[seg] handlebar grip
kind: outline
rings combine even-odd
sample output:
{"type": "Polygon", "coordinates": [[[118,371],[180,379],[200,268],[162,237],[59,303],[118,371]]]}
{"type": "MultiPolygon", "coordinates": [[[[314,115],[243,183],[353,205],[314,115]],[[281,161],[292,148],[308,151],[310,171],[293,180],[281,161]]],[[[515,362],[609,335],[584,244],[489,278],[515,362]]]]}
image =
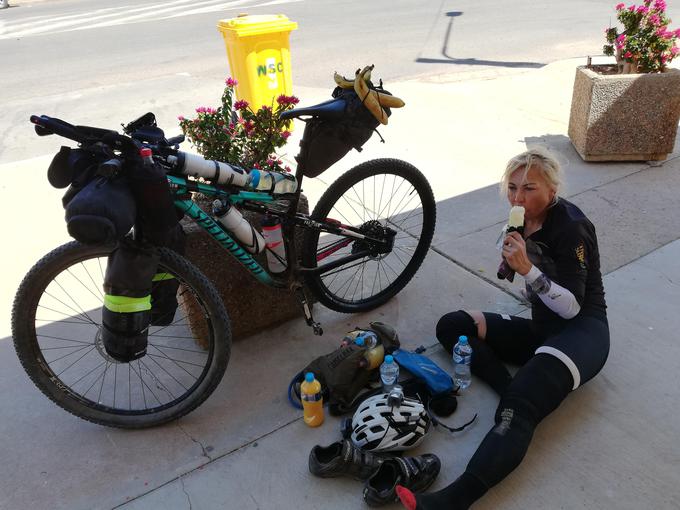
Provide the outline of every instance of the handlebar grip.
{"type": "Polygon", "coordinates": [[[50,134],[55,134],[79,142],[83,142],[86,138],[72,125],[59,119],[53,118],[43,115],[39,116],[31,115],[30,120],[35,126],[36,133],[40,136],[46,136],[50,134]]]}

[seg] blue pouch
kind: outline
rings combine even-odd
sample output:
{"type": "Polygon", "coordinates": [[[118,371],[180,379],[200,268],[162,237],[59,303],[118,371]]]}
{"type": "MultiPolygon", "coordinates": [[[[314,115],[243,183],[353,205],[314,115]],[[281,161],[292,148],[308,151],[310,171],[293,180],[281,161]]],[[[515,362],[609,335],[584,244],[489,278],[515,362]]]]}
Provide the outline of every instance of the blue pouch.
{"type": "Polygon", "coordinates": [[[421,380],[426,384],[432,395],[436,395],[456,391],[457,389],[451,376],[434,362],[429,358],[421,354],[398,349],[392,354],[399,366],[407,370],[414,376],[421,380]]]}

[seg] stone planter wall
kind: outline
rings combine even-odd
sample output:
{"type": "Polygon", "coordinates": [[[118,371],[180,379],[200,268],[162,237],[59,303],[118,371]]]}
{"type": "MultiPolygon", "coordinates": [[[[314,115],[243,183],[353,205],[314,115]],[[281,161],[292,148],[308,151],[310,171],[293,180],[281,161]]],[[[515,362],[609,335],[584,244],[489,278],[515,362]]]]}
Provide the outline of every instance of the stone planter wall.
{"type": "Polygon", "coordinates": [[[574,85],[568,134],[575,148],[585,161],[663,160],[673,151],[680,113],[680,70],[671,69],[664,73],[650,74],[601,74],[595,71],[606,66],[577,67],[574,85]]]}
{"type": "MultiPolygon", "coordinates": [[[[203,230],[190,220],[185,219],[181,223],[187,236],[186,257],[200,269],[216,286],[223,300],[231,322],[232,338],[235,340],[249,336],[292,319],[305,320],[302,310],[293,294],[288,290],[269,287],[261,283],[203,230]]],[[[300,199],[298,210],[307,214],[309,210],[307,198],[303,194],[300,199]]],[[[259,227],[259,215],[248,213],[243,214],[257,227],[259,227]]],[[[255,257],[259,264],[266,268],[266,256],[263,252],[255,257]]],[[[295,241],[299,255],[301,248],[302,236],[299,231],[295,241]]],[[[210,211],[210,202],[196,201],[206,211],[210,211]]],[[[192,309],[192,303],[183,303],[189,314],[192,309]]],[[[194,331],[195,335],[200,339],[200,332],[194,331]]],[[[308,297],[311,307],[312,300],[308,297]]]]}

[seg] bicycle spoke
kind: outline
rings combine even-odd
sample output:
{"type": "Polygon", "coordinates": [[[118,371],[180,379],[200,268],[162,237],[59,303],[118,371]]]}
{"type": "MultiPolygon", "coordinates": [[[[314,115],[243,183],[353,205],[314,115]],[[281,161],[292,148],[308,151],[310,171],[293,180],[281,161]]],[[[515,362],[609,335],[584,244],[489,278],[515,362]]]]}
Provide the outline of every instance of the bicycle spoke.
{"type": "Polygon", "coordinates": [[[98,398],[98,402],[102,403],[101,402],[101,397],[107,372],[110,365],[110,364],[107,360],[105,369],[102,376],[100,388],[98,398]]]}
{"type": "MultiPolygon", "coordinates": [[[[174,347],[166,345],[163,346],[164,349],[170,349],[177,350],[194,353],[201,354],[207,356],[208,354],[206,351],[202,350],[195,350],[183,348],[174,347]]],[[[157,348],[159,346],[150,342],[147,344],[157,348]]],[[[192,337],[190,337],[191,340],[195,339],[192,337]]]]}
{"type": "Polygon", "coordinates": [[[157,357],[171,361],[179,368],[185,371],[189,375],[194,375],[189,372],[182,366],[179,363],[186,365],[198,367],[203,369],[203,365],[191,362],[173,358],[169,357],[163,350],[155,346],[156,350],[158,350],[161,354],[161,356],[147,353],[148,357],[157,357]]]}
{"type": "Polygon", "coordinates": [[[75,316],[59,311],[53,309],[43,305],[38,305],[38,308],[42,308],[64,316],[65,317],[74,318],[83,317],[82,322],[88,324],[97,325],[85,312],[81,313],[76,310],[52,295],[46,291],[44,294],[59,302],[67,308],[71,309],[76,315],[75,316]]]}
{"type": "MultiPolygon", "coordinates": [[[[157,385],[157,389],[160,390],[164,390],[168,394],[174,399],[176,399],[176,397],[169,388],[153,374],[148,365],[142,361],[142,357],[137,361],[139,361],[146,371],[149,376],[150,376],[157,385]],[[162,388],[158,386],[159,384],[162,388]]],[[[159,403],[162,404],[162,402],[156,397],[159,403]]]]}
{"type": "Polygon", "coordinates": [[[100,298],[103,303],[104,299],[104,294],[103,292],[97,284],[87,268],[83,264],[83,266],[91,281],[93,283],[93,287],[98,290],[99,296],[99,300],[100,298]]]}
{"type": "MultiPolygon", "coordinates": [[[[151,356],[148,357],[162,370],[173,380],[186,391],[190,388],[187,387],[178,380],[171,374],[157,361],[151,356]]],[[[193,374],[186,373],[191,376],[193,374]]]]}
{"type": "MultiPolygon", "coordinates": [[[[102,375],[98,376],[83,394],[83,397],[85,397],[89,392],[97,383],[102,377],[105,372],[102,375]]],[[[102,364],[104,364],[108,365],[108,362],[104,361],[106,362],[103,362],[90,372],[91,373],[92,372],[98,368],[101,367],[102,364]]],[[[89,373],[87,374],[88,376],[89,374],[89,373]]],[[[79,379],[78,383],[80,381],[79,379]]]]}
{"type": "Polygon", "coordinates": [[[92,345],[92,342],[89,342],[71,339],[40,334],[36,334],[37,337],[39,337],[57,340],[82,344],[84,344],[88,346],[92,345]]]}
{"type": "MultiPolygon", "coordinates": [[[[93,346],[79,358],[73,362],[73,363],[57,374],[55,374],[59,377],[72,367],[79,361],[84,358],[84,357],[95,349],[95,347],[93,346]]],[[[62,359],[67,356],[63,357],[53,361],[52,363],[57,360],[62,359]]]]}

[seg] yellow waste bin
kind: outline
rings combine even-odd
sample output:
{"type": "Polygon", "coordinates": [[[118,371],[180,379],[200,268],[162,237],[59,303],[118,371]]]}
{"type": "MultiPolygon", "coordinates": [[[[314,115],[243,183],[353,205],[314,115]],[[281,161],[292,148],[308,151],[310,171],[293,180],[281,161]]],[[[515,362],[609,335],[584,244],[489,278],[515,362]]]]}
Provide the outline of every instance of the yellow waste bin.
{"type": "Polygon", "coordinates": [[[248,101],[254,111],[265,105],[272,106],[279,94],[292,95],[292,75],[289,45],[289,36],[291,31],[297,29],[297,23],[289,20],[285,15],[242,15],[235,18],[218,21],[218,27],[224,38],[232,76],[237,80],[236,94],[239,99],[248,101]]]}

